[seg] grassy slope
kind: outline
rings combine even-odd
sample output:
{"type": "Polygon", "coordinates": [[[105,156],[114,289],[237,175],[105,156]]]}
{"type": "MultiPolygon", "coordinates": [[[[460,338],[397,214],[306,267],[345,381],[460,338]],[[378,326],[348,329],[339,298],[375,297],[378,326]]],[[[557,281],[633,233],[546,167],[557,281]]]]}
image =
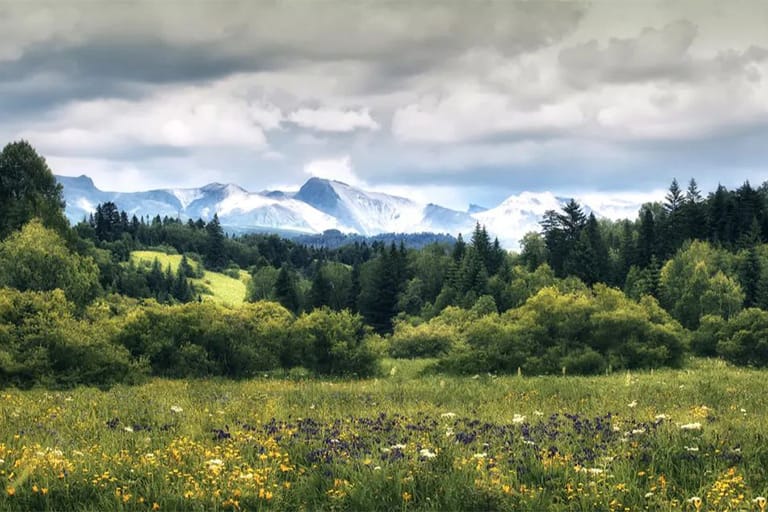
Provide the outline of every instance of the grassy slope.
{"type": "Polygon", "coordinates": [[[161,509],[196,510],[226,509],[227,499],[237,499],[244,508],[384,510],[403,509],[442,510],[472,509],[539,510],[695,510],[685,499],[700,495],[707,505],[701,510],[759,510],[749,501],[768,492],[768,449],[762,440],[768,420],[768,397],[764,392],[765,371],[735,369],[716,362],[696,362],[688,369],[589,377],[416,377],[420,362],[387,360],[384,364],[385,377],[362,381],[281,380],[264,376],[247,382],[157,380],[138,387],[118,387],[106,392],[83,388],[71,392],[9,391],[0,396],[0,460],[0,469],[24,474],[24,482],[0,472],[0,485],[14,489],[15,496],[0,496],[0,509],[69,508],[82,499],[81,506],[119,510],[126,491],[133,506],[139,498],[160,504],[161,509]],[[395,460],[385,453],[394,443],[402,443],[404,457],[395,460]],[[587,466],[576,463],[590,445],[597,455],[587,466]],[[370,427],[383,412],[395,426],[370,427]],[[45,502],[32,489],[32,484],[52,489],[45,502]],[[466,444],[455,439],[454,433],[477,434],[477,439],[466,444]],[[63,479],[57,478],[59,458],[70,464],[63,479]],[[680,424],[701,423],[701,430],[681,430],[680,424]],[[372,449],[358,453],[351,446],[362,441],[372,449]],[[525,444],[526,424],[538,445],[525,444]],[[432,460],[419,455],[423,446],[438,456],[432,460]],[[594,422],[610,413],[605,430],[594,422]],[[736,501],[727,509],[719,494],[736,501]],[[547,423],[552,414],[559,414],[559,424],[547,423]],[[332,459],[316,460],[316,449],[332,459]],[[265,488],[271,497],[257,497],[265,488]],[[107,481],[98,476],[110,470],[107,481]],[[302,418],[313,420],[299,427],[302,418]],[[662,413],[669,419],[654,421],[662,413]]]}
{"type": "MultiPolygon", "coordinates": [[[[204,297],[219,303],[231,305],[238,305],[244,301],[246,293],[246,287],[249,277],[248,272],[240,271],[240,279],[235,279],[220,273],[205,271],[203,279],[192,279],[192,284],[205,286],[211,291],[211,295],[205,295],[204,297]]],[[[155,251],[133,251],[131,255],[135,262],[144,262],[151,263],[157,258],[164,270],[169,264],[175,272],[182,259],[182,255],[170,255],[155,251]]],[[[196,262],[190,261],[191,265],[196,266],[196,262]]]]}

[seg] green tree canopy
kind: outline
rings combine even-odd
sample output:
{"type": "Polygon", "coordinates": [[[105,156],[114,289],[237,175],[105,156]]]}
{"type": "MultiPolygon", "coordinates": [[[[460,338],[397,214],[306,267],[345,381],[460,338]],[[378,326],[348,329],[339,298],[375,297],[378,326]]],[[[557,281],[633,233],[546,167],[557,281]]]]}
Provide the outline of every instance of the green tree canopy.
{"type": "Polygon", "coordinates": [[[35,217],[40,219],[45,226],[55,229],[63,234],[69,224],[63,214],[64,204],[61,185],[57,183],[44,158],[40,156],[28,142],[22,140],[6,145],[0,154],[0,239],[21,227],[35,217]]]}
{"type": "Polygon", "coordinates": [[[67,298],[79,306],[84,306],[99,294],[99,270],[92,257],[83,257],[71,252],[66,246],[62,237],[52,230],[44,227],[39,220],[33,220],[0,244],[0,284],[24,291],[47,291],[59,288],[63,290],[67,298]]]}

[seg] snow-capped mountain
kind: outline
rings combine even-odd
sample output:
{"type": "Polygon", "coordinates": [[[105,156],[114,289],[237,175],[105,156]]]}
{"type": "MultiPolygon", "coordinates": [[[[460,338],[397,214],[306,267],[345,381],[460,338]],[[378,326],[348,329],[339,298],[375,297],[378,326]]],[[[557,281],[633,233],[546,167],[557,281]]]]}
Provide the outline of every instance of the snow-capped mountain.
{"type": "MultiPolygon", "coordinates": [[[[412,233],[427,232],[469,235],[477,222],[485,225],[492,236],[497,236],[504,247],[515,250],[526,232],[540,230],[540,222],[546,210],[558,210],[569,200],[547,192],[537,193],[526,192],[511,196],[494,208],[487,209],[472,205],[466,213],[433,204],[424,204],[402,197],[363,190],[338,181],[311,178],[296,192],[273,191],[249,192],[236,185],[214,183],[191,189],[166,189],[127,193],[100,191],[87,176],[73,177],[57,176],[58,181],[63,185],[67,217],[74,223],[86,218],[101,203],[111,201],[130,215],[152,218],[156,215],[192,219],[210,220],[216,212],[224,228],[232,232],[275,232],[283,234],[317,234],[331,229],[368,236],[384,233],[412,233]]],[[[582,203],[586,213],[593,210],[582,203]]]]}
{"type": "Polygon", "coordinates": [[[518,195],[510,196],[495,208],[477,212],[473,214],[474,218],[486,227],[489,232],[497,235],[502,246],[509,248],[517,248],[521,239],[528,232],[541,230],[540,222],[546,211],[551,210],[559,211],[563,205],[567,203],[569,199],[556,196],[548,192],[538,193],[524,192],[518,195]]]}

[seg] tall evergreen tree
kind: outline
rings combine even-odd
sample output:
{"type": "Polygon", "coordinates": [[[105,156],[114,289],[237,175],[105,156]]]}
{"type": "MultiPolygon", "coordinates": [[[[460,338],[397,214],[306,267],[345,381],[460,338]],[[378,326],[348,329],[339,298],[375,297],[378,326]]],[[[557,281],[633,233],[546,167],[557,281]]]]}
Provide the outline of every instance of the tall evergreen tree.
{"type": "Polygon", "coordinates": [[[278,302],[287,309],[297,314],[300,309],[300,300],[294,275],[287,265],[283,265],[278,274],[275,283],[275,296],[278,302]]]}
{"type": "Polygon", "coordinates": [[[651,209],[647,206],[642,208],[641,216],[641,220],[637,245],[637,262],[640,267],[643,268],[648,266],[652,258],[656,253],[656,229],[654,215],[651,209]]]}
{"type": "Polygon", "coordinates": [[[218,215],[214,214],[213,218],[205,227],[207,235],[207,241],[205,257],[206,266],[213,270],[221,270],[226,266],[227,262],[225,251],[225,236],[219,221],[218,215]]]}

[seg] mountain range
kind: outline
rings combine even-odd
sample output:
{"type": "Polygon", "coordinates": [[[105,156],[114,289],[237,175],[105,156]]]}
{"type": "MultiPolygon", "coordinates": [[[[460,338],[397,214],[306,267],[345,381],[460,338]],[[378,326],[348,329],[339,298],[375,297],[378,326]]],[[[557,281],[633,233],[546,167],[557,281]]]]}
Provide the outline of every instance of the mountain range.
{"type": "MultiPolygon", "coordinates": [[[[200,188],[164,189],[127,193],[103,191],[97,188],[90,177],[83,175],[78,177],[55,176],[63,188],[67,217],[74,223],[81,221],[94,211],[98,204],[110,201],[129,214],[144,217],[166,216],[208,221],[217,213],[224,229],[232,233],[273,232],[286,236],[322,233],[327,230],[370,236],[386,233],[415,233],[426,232],[468,235],[478,222],[486,226],[490,234],[497,237],[505,248],[515,250],[526,232],[540,230],[539,222],[547,210],[557,210],[569,200],[548,192],[536,193],[526,192],[511,196],[492,209],[470,204],[467,211],[454,210],[435,204],[423,204],[404,197],[363,190],[338,181],[312,177],[296,192],[272,191],[250,192],[234,184],[211,183],[200,188]]],[[[587,204],[584,211],[593,211],[587,204]]]]}

